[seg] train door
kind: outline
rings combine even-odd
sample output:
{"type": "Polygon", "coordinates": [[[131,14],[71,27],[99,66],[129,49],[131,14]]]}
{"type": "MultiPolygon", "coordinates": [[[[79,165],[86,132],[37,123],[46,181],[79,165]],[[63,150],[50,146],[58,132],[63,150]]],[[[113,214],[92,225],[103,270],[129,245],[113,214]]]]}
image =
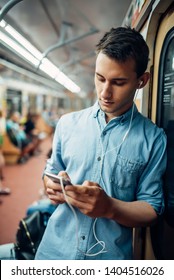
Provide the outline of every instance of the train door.
{"type": "Polygon", "coordinates": [[[154,74],[154,79],[153,92],[156,92],[153,97],[152,107],[153,109],[152,116],[156,114],[156,121],[157,125],[164,128],[167,136],[167,150],[168,160],[166,173],[164,179],[164,188],[166,204],[166,208],[164,216],[159,221],[159,222],[150,229],[153,250],[156,259],[174,259],[174,244],[173,240],[174,234],[174,7],[166,14],[161,23],[158,31],[155,49],[154,74]]]}

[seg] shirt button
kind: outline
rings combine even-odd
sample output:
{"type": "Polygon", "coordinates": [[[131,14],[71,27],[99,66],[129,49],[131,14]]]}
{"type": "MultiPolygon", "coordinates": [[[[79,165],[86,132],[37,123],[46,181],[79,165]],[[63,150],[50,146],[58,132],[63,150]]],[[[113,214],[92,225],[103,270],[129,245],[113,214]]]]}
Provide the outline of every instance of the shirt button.
{"type": "Polygon", "coordinates": [[[110,183],[113,183],[114,181],[114,179],[112,177],[110,180],[110,183]]]}
{"type": "Polygon", "coordinates": [[[81,236],[82,239],[85,240],[85,236],[81,236]]]}
{"type": "Polygon", "coordinates": [[[101,159],[100,155],[97,159],[99,162],[101,159]]]}
{"type": "Polygon", "coordinates": [[[105,130],[103,133],[104,137],[107,133],[105,130]]]}

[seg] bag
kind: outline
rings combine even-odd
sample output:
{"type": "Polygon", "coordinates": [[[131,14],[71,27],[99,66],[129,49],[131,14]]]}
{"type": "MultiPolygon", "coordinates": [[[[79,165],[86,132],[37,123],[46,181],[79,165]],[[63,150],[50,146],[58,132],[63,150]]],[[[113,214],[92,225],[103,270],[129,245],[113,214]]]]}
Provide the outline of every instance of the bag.
{"type": "Polygon", "coordinates": [[[36,252],[41,240],[45,230],[48,220],[51,215],[51,214],[38,211],[36,211],[31,214],[20,220],[18,229],[16,235],[16,242],[14,245],[15,255],[16,259],[21,260],[33,260],[35,256],[36,252]]]}

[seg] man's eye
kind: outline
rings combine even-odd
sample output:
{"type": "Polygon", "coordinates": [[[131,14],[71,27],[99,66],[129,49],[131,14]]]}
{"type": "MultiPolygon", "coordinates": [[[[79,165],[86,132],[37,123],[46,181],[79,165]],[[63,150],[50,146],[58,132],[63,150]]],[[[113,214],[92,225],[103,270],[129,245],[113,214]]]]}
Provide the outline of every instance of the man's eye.
{"type": "Polygon", "coordinates": [[[105,79],[101,77],[97,77],[98,81],[103,82],[105,81],[105,79]]]}
{"type": "Polygon", "coordinates": [[[126,83],[122,81],[113,81],[113,85],[122,86],[126,83]]]}

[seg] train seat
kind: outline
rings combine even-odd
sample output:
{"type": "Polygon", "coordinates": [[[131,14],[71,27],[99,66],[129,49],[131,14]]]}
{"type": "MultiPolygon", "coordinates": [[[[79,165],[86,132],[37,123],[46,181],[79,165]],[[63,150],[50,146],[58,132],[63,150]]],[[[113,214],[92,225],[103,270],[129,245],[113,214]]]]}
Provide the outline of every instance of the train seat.
{"type": "Polygon", "coordinates": [[[17,163],[19,159],[21,154],[21,150],[12,143],[8,135],[6,133],[3,137],[3,141],[2,150],[5,160],[5,163],[8,164],[15,164],[17,163]]]}

